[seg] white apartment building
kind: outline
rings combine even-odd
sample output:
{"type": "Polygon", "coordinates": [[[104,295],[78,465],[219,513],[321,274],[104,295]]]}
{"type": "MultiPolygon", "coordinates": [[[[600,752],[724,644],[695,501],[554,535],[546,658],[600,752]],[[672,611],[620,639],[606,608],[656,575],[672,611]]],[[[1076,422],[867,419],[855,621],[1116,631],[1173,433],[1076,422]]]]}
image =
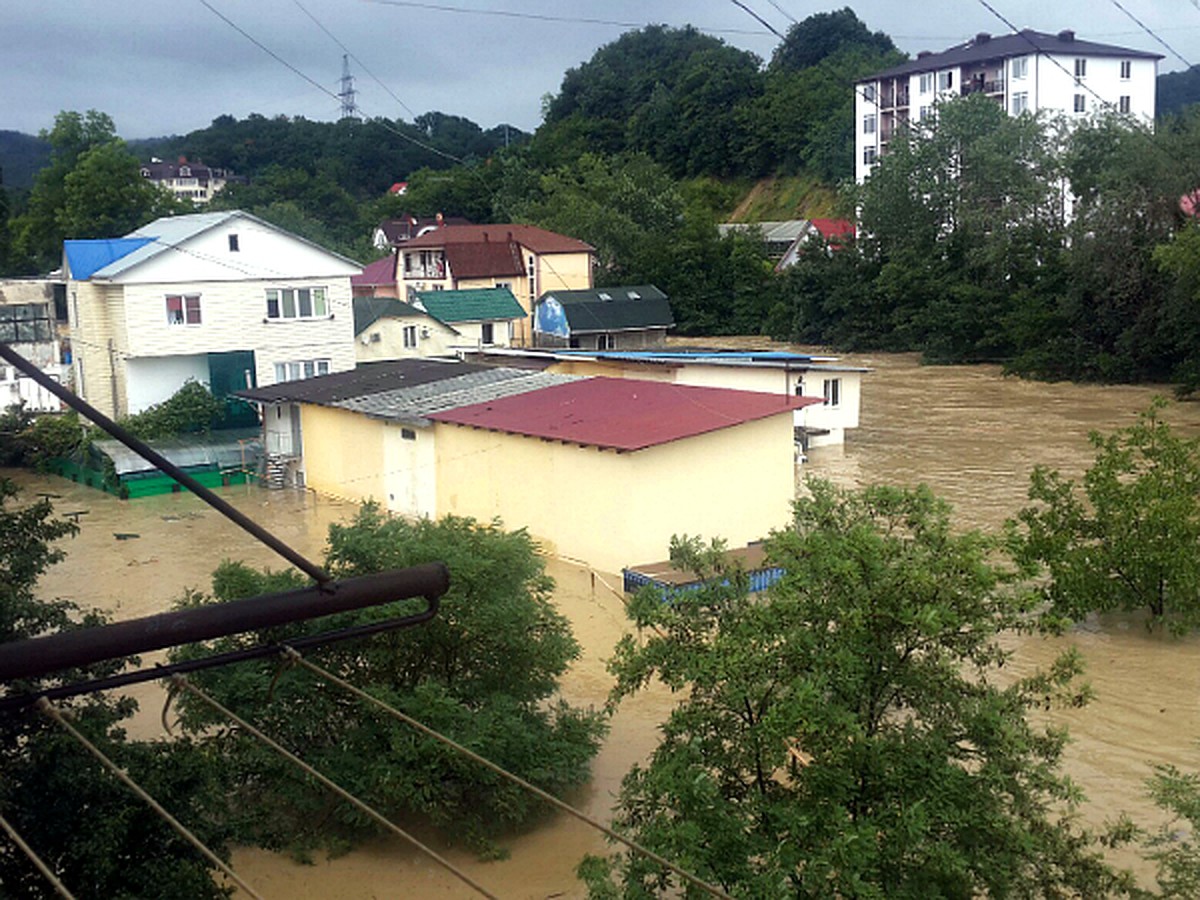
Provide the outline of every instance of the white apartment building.
{"type": "Polygon", "coordinates": [[[920,52],[917,58],[855,83],[856,181],[863,182],[895,133],[908,122],[924,119],[939,100],[981,92],[1002,106],[1012,115],[1044,111],[1080,119],[1106,110],[1154,122],[1158,54],[1077,39],[1072,30],[1051,34],[1025,29],[1017,33],[995,37],[983,32],[966,42],[939,53],[920,52]]]}

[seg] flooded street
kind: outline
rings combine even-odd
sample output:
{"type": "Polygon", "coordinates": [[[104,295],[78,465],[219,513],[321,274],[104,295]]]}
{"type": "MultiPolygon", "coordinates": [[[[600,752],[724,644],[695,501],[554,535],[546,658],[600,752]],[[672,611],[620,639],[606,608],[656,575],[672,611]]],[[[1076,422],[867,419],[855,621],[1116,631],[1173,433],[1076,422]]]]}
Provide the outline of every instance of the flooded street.
{"type": "MultiPolygon", "coordinates": [[[[845,484],[926,482],[953,505],[960,525],[994,531],[1024,503],[1030,469],[1041,462],[1076,476],[1093,459],[1086,433],[1130,425],[1156,392],[1154,388],[1050,385],[1003,378],[995,367],[922,367],[908,355],[863,355],[843,359],[875,370],[864,380],[862,426],[849,436],[846,447],[813,450],[805,470],[845,484]]],[[[1153,809],[1142,797],[1142,785],[1155,761],[1200,767],[1200,637],[1179,640],[1147,633],[1138,618],[1106,617],[1057,640],[1026,638],[1014,644],[1016,672],[1028,672],[1073,643],[1084,653],[1097,698],[1089,707],[1054,716],[1069,726],[1075,742],[1068,752],[1068,767],[1090,799],[1082,818],[1098,826],[1124,810],[1151,822],[1153,809]]],[[[286,563],[189,494],[123,501],[63,480],[11,472],[28,496],[49,491],[60,513],[80,511],[80,535],[63,543],[69,557],[44,578],[39,591],[46,597],[65,597],[125,618],[162,610],[189,588],[205,588],[213,567],[226,558],[279,569],[286,563]]],[[[325,898],[468,897],[460,883],[397,841],[383,840],[340,858],[305,867],[265,851],[238,850],[234,868],[268,898],[325,898]]],[[[528,833],[502,842],[512,853],[504,862],[481,862],[465,851],[450,849],[447,855],[493,892],[504,898],[582,897],[572,871],[584,853],[604,850],[603,838],[571,818],[557,815],[528,833]]],[[[564,693],[572,703],[600,705],[611,686],[603,662],[626,627],[615,575],[597,578],[569,564],[551,561],[559,606],[572,621],[585,654],[563,683],[564,693]]],[[[672,698],[656,688],[623,704],[593,768],[594,782],[568,801],[597,816],[605,818],[624,772],[650,751],[672,698]]],[[[233,487],[221,495],[310,558],[320,561],[328,524],[352,517],[354,507],[297,492],[233,487]]],[[[130,731],[145,738],[159,733],[160,693],[152,686],[136,694],[144,706],[130,731]]],[[[1164,416],[1186,434],[1200,434],[1200,404],[1173,404],[1164,416]]],[[[1128,866],[1138,862],[1128,853],[1113,858],[1128,866]]]]}

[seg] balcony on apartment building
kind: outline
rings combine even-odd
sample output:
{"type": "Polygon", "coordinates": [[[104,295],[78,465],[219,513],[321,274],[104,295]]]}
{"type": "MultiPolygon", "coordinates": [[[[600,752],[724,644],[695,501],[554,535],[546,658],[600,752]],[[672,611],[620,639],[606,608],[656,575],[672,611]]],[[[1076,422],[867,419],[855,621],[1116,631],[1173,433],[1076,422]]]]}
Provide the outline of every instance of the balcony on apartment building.
{"type": "Polygon", "coordinates": [[[907,77],[899,79],[889,79],[882,82],[880,88],[880,105],[884,110],[909,106],[909,85],[907,77]]]}
{"type": "Polygon", "coordinates": [[[444,254],[427,251],[421,251],[417,253],[404,253],[404,276],[405,280],[418,279],[444,279],[446,275],[446,264],[444,254]]]}
{"type": "Polygon", "coordinates": [[[1002,70],[994,70],[990,72],[985,70],[964,71],[962,79],[962,96],[978,93],[983,93],[990,96],[998,96],[1002,98],[1005,90],[1005,83],[1002,70]]]}

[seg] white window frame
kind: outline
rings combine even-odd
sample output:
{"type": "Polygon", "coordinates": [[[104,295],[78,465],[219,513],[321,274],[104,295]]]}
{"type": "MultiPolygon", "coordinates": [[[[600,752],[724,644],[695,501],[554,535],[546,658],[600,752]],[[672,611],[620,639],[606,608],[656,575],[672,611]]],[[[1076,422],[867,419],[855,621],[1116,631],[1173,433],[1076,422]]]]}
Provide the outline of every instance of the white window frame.
{"type": "Polygon", "coordinates": [[[1011,78],[1014,80],[1024,80],[1028,74],[1028,56],[1018,57],[1013,59],[1011,65],[1011,78]]]}
{"type": "Polygon", "coordinates": [[[1086,99],[1085,95],[1076,93],[1074,96],[1074,113],[1086,113],[1086,99]]]}
{"type": "Polygon", "coordinates": [[[875,114],[868,114],[863,116],[863,134],[873,134],[876,132],[877,118],[875,114]]]}
{"type": "Polygon", "coordinates": [[[418,347],[418,334],[416,325],[404,325],[402,331],[404,349],[413,349],[418,347]]]}
{"type": "Polygon", "coordinates": [[[938,72],[937,81],[939,91],[952,91],[954,86],[953,70],[938,72]]]}
{"type": "Polygon", "coordinates": [[[167,324],[173,326],[198,326],[202,324],[201,294],[172,294],[165,297],[167,324]],[[179,302],[179,309],[173,311],[171,307],[173,300],[179,302]]]}
{"type": "Polygon", "coordinates": [[[318,359],[295,360],[274,363],[275,379],[276,383],[281,383],[300,380],[329,374],[331,370],[331,360],[327,358],[316,358],[318,359]]]}
{"type": "Polygon", "coordinates": [[[323,285],[311,287],[287,287],[267,288],[265,292],[266,308],[266,317],[267,321],[317,320],[331,318],[328,291],[323,285]],[[308,314],[302,314],[305,303],[305,294],[307,294],[308,314]]]}
{"type": "Polygon", "coordinates": [[[874,165],[877,159],[877,154],[875,146],[869,146],[864,148],[863,155],[863,161],[864,165],[874,165]]]}
{"type": "Polygon", "coordinates": [[[931,93],[935,82],[934,73],[928,72],[919,74],[919,94],[927,94],[931,93]]]}
{"type": "Polygon", "coordinates": [[[1132,60],[1126,59],[1120,60],[1120,80],[1130,80],[1132,76],[1132,60]]]}
{"type": "Polygon", "coordinates": [[[876,101],[876,85],[873,83],[869,83],[864,85],[862,94],[863,98],[866,102],[873,103],[876,101]]]}
{"type": "Polygon", "coordinates": [[[1087,59],[1085,58],[1079,57],[1074,59],[1074,76],[1077,82],[1086,78],[1087,70],[1087,59]]]}
{"type": "Polygon", "coordinates": [[[1011,111],[1012,115],[1017,116],[1028,111],[1028,92],[1024,91],[1012,94],[1012,107],[1011,111]]]}
{"type": "Polygon", "coordinates": [[[840,407],[841,381],[840,377],[839,378],[824,379],[823,384],[823,389],[824,405],[833,408],[840,407]]]}
{"type": "Polygon", "coordinates": [[[1131,95],[1123,95],[1119,97],[1119,112],[1126,115],[1131,113],[1131,95]]]}

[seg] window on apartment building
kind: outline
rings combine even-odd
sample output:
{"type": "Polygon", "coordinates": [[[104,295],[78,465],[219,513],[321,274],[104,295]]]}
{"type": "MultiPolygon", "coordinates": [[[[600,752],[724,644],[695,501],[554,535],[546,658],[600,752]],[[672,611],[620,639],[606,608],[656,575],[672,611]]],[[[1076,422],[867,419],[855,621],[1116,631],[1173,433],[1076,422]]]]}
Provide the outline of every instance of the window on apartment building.
{"type": "Polygon", "coordinates": [[[509,281],[496,281],[493,286],[498,289],[503,288],[507,289],[511,292],[513,287],[513,283],[509,281]]]}
{"type": "Polygon", "coordinates": [[[1012,60],[1011,65],[1011,77],[1015,80],[1025,79],[1028,74],[1028,57],[1020,57],[1012,60]]]}
{"type": "Polygon", "coordinates": [[[953,89],[953,72],[951,71],[938,73],[938,88],[941,92],[953,89]]]}
{"type": "Polygon", "coordinates": [[[537,283],[536,261],[534,255],[529,255],[527,263],[527,274],[529,286],[529,296],[531,305],[537,298],[537,283]]]}
{"type": "Polygon", "coordinates": [[[489,322],[481,323],[481,343],[485,345],[490,345],[494,343],[494,324],[489,322]]]}
{"type": "Polygon", "coordinates": [[[1131,60],[1120,60],[1120,78],[1123,80],[1128,80],[1131,78],[1132,68],[1132,64],[1131,60]]]}
{"type": "Polygon", "coordinates": [[[1014,116],[1019,115],[1028,111],[1028,92],[1017,92],[1012,95],[1011,108],[1011,112],[1014,116]]]}
{"type": "MultiPolygon", "coordinates": [[[[239,252],[239,237],[237,233],[228,234],[228,246],[230,252],[239,252]]],[[[202,195],[202,192],[197,192],[197,196],[202,195]]]]}
{"type": "Polygon", "coordinates": [[[609,334],[602,334],[597,336],[596,345],[596,350],[611,350],[615,349],[615,343],[614,336],[609,334]]]}
{"type": "Polygon", "coordinates": [[[933,73],[924,73],[919,75],[919,94],[927,94],[931,92],[933,87],[933,73]]]}
{"type": "Polygon", "coordinates": [[[199,295],[171,295],[166,297],[166,311],[168,323],[172,325],[196,325],[201,324],[201,301],[199,295]]]}
{"type": "Polygon", "coordinates": [[[876,116],[873,114],[868,114],[863,117],[863,132],[866,134],[874,134],[876,130],[876,116]]]}
{"type": "Polygon", "coordinates": [[[823,390],[824,404],[828,406],[835,407],[840,406],[840,379],[825,379],[823,383],[823,390]]]}
{"type": "Polygon", "coordinates": [[[404,348],[416,348],[418,344],[417,326],[413,325],[403,326],[403,344],[404,348]]]}
{"type": "Polygon", "coordinates": [[[329,374],[330,368],[330,359],[310,359],[275,363],[274,367],[276,383],[299,380],[329,374]]]}
{"type": "Polygon", "coordinates": [[[1082,113],[1086,112],[1086,97],[1082,94],[1074,94],[1074,112],[1078,113],[1082,113]]]}
{"type": "Polygon", "coordinates": [[[863,153],[863,163],[866,165],[873,165],[876,161],[877,153],[875,147],[865,147],[863,153]]]}
{"type": "Polygon", "coordinates": [[[1074,62],[1074,74],[1076,79],[1082,79],[1086,77],[1087,60],[1084,58],[1076,58],[1074,62]]]}
{"type": "Polygon", "coordinates": [[[266,290],[267,314],[268,319],[324,318],[329,314],[325,287],[313,288],[275,288],[266,290]]]}
{"type": "Polygon", "coordinates": [[[877,94],[875,83],[864,85],[862,93],[864,100],[868,102],[875,102],[877,94]]]}
{"type": "Polygon", "coordinates": [[[1131,111],[1131,97],[1128,95],[1124,95],[1119,97],[1119,112],[1122,114],[1129,114],[1131,111]]]}

